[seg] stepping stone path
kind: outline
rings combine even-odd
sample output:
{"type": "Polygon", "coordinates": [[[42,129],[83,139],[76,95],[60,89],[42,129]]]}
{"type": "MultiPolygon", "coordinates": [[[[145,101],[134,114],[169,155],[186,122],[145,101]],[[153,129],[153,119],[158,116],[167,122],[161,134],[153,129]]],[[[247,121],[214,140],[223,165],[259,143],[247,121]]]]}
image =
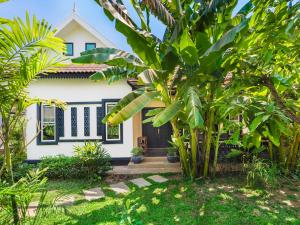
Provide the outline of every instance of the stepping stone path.
{"type": "Polygon", "coordinates": [[[114,191],[115,193],[120,194],[125,194],[129,192],[130,191],[128,186],[123,182],[118,182],[120,183],[112,184],[110,185],[110,189],[114,191]]]}
{"type": "Polygon", "coordinates": [[[149,176],[148,178],[158,183],[163,183],[167,181],[168,181],[168,179],[159,175],[152,175],[154,176],[149,176]]]}
{"type": "Polygon", "coordinates": [[[133,179],[129,181],[136,185],[140,188],[142,187],[146,187],[151,185],[151,183],[150,183],[143,178],[135,178],[137,179],[133,179]]]}
{"type": "Polygon", "coordinates": [[[30,217],[34,217],[36,214],[36,213],[38,206],[39,203],[37,202],[32,202],[30,203],[29,203],[27,211],[27,215],[30,217]]]}
{"type": "Polygon", "coordinates": [[[55,204],[57,206],[68,206],[73,204],[75,200],[75,197],[71,195],[66,195],[68,196],[65,196],[58,198],[55,204]]]}
{"type": "Polygon", "coordinates": [[[94,188],[87,190],[83,190],[84,195],[86,200],[89,201],[100,199],[105,197],[105,195],[102,190],[101,188],[94,188]]]}

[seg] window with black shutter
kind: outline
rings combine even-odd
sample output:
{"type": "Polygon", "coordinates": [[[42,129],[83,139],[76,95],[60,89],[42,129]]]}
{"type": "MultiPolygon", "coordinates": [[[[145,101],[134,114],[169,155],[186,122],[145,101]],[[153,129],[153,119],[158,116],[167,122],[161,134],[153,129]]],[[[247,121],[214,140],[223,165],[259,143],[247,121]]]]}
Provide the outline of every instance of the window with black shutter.
{"type": "Polygon", "coordinates": [[[60,137],[64,137],[64,110],[60,108],[56,108],[56,115],[57,131],[57,136],[60,137]]]}
{"type": "Polygon", "coordinates": [[[84,136],[90,136],[90,108],[88,107],[84,107],[84,136]]]}
{"type": "Polygon", "coordinates": [[[71,136],[76,137],[77,135],[77,108],[75,107],[71,107],[71,136]]]}

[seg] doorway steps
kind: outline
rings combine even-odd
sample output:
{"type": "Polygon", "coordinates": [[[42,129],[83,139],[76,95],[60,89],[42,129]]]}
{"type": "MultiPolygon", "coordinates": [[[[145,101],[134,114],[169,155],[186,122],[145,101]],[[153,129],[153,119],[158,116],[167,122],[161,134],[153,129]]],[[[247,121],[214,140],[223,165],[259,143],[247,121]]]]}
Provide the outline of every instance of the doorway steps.
{"type": "Polygon", "coordinates": [[[144,155],[147,157],[164,157],[162,156],[166,157],[167,153],[167,148],[148,148],[144,155]]]}
{"type": "Polygon", "coordinates": [[[177,173],[181,172],[181,167],[179,162],[175,163],[169,163],[166,157],[166,156],[162,157],[145,157],[142,163],[138,164],[133,164],[135,163],[131,162],[128,164],[128,169],[145,171],[143,172],[145,173],[154,173],[158,172],[167,173],[177,173]]]}

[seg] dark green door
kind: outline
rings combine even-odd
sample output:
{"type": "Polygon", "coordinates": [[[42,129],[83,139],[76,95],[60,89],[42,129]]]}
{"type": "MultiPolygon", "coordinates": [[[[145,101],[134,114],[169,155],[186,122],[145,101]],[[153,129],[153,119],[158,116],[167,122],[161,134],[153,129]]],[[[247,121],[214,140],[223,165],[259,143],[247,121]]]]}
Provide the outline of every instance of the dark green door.
{"type": "MultiPolygon", "coordinates": [[[[143,136],[146,136],[148,141],[148,148],[165,148],[170,146],[169,141],[171,141],[171,137],[172,131],[170,123],[168,123],[162,126],[157,128],[152,126],[152,124],[151,123],[147,123],[142,125],[142,130],[143,136]]],[[[142,112],[142,119],[144,120],[147,118],[146,115],[148,111],[152,109],[153,108],[144,108],[142,112]]]]}

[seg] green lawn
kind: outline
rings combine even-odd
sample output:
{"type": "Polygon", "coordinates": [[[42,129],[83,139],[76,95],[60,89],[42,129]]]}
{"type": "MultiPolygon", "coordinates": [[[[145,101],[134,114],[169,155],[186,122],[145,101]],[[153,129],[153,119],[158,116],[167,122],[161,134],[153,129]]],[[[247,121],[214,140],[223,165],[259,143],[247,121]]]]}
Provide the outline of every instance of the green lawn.
{"type": "Polygon", "coordinates": [[[135,220],[136,224],[158,224],[165,225],[178,224],[182,225],[187,224],[222,224],[226,225],[235,224],[300,224],[300,195],[298,195],[300,188],[300,183],[292,182],[282,182],[282,187],[276,190],[246,189],[242,177],[230,177],[226,178],[218,178],[214,180],[208,181],[199,180],[194,183],[180,178],[174,179],[162,184],[154,184],[147,188],[139,189],[129,184],[131,190],[130,194],[123,196],[117,196],[107,188],[108,184],[104,182],[92,183],[88,181],[48,181],[47,188],[49,191],[46,201],[50,202],[58,196],[68,194],[75,194],[77,200],[74,205],[63,208],[55,208],[42,222],[42,224],[118,224],[122,218],[129,218],[135,220]],[[107,196],[105,199],[89,202],[85,201],[82,194],[82,189],[101,186],[107,196]],[[131,202],[131,212],[125,208],[126,203],[131,202]]]}

